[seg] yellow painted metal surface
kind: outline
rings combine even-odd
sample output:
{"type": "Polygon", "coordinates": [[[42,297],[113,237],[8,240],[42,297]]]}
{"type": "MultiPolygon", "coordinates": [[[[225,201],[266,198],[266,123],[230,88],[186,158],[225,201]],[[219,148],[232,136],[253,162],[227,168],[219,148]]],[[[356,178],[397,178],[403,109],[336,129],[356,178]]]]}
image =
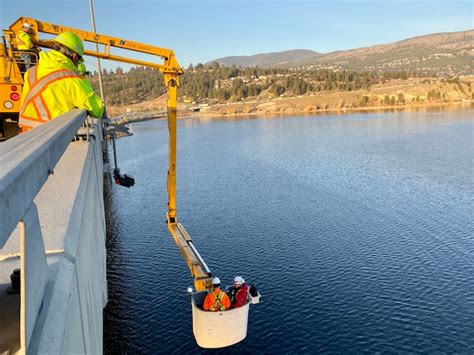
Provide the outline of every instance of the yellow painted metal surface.
{"type": "MultiPolygon", "coordinates": [[[[17,45],[17,35],[25,22],[31,24],[34,32],[33,39],[37,47],[48,48],[53,48],[53,41],[40,39],[39,33],[57,35],[66,31],[74,32],[84,41],[103,45],[103,51],[85,50],[85,55],[155,68],[164,74],[164,82],[168,92],[167,110],[168,116],[169,140],[169,163],[167,184],[169,202],[168,200],[167,222],[168,228],[183,256],[194,278],[195,288],[199,291],[212,288],[211,274],[207,266],[193,246],[191,238],[182,225],[178,224],[177,215],[176,188],[177,124],[177,90],[179,86],[179,76],[184,72],[178,63],[173,50],[95,33],[25,17],[21,17],[12,24],[9,29],[3,31],[10,48],[14,50],[17,45]],[[112,47],[153,55],[162,58],[162,63],[156,63],[115,55],[110,52],[112,47]]],[[[23,83],[17,64],[13,61],[5,61],[1,63],[3,68],[2,74],[6,71],[13,72],[16,79],[23,83]]],[[[9,53],[5,57],[12,58],[14,53],[9,53]]],[[[14,111],[18,112],[21,107],[15,106],[14,111]]],[[[1,87],[2,94],[7,91],[1,87]]]]}
{"type": "Polygon", "coordinates": [[[173,50],[128,40],[122,38],[114,37],[74,28],[50,23],[26,17],[21,17],[12,24],[8,29],[13,33],[18,33],[23,23],[27,22],[32,25],[34,32],[34,41],[39,47],[52,48],[53,44],[52,40],[41,40],[38,33],[44,33],[56,35],[66,31],[70,31],[76,33],[83,41],[100,44],[104,46],[103,52],[89,50],[85,50],[85,55],[106,59],[114,60],[138,65],[142,65],[155,68],[164,73],[175,73],[180,76],[183,72],[177,61],[173,50]],[[160,64],[114,55],[110,53],[112,47],[154,55],[163,58],[163,63],[160,64]]]}
{"type": "Polygon", "coordinates": [[[11,47],[5,47],[6,42],[4,43],[0,43],[0,84],[23,85],[23,80],[15,58],[14,53],[11,47]]]}
{"type": "Polygon", "coordinates": [[[212,287],[212,280],[210,271],[206,269],[207,267],[197,253],[197,251],[190,246],[190,241],[192,244],[192,239],[182,225],[178,223],[177,217],[176,186],[176,167],[177,145],[177,101],[178,75],[174,73],[165,73],[164,77],[165,83],[168,89],[168,99],[167,103],[168,115],[169,143],[169,164],[167,184],[169,200],[168,204],[167,221],[168,228],[183,256],[194,278],[194,285],[197,291],[210,290],[212,287]]]}
{"type": "Polygon", "coordinates": [[[206,269],[206,267],[192,248],[189,242],[192,242],[191,238],[182,225],[178,223],[170,223],[168,218],[168,228],[183,256],[193,276],[195,289],[198,291],[208,290],[212,288],[212,279],[210,273],[206,269]]]}
{"type": "Polygon", "coordinates": [[[7,40],[0,42],[0,141],[10,138],[17,134],[19,129],[17,124],[19,111],[21,106],[21,93],[23,85],[23,80],[16,59],[15,52],[13,52],[12,47],[7,45],[7,40]]]}
{"type": "Polygon", "coordinates": [[[18,34],[25,22],[31,24],[33,31],[32,37],[36,46],[42,48],[53,48],[53,40],[48,40],[40,39],[40,33],[56,35],[66,31],[70,31],[75,33],[84,41],[90,42],[103,45],[103,51],[85,50],[85,54],[94,57],[150,67],[154,68],[165,74],[170,76],[170,80],[165,80],[165,84],[171,80],[178,85],[179,81],[178,78],[183,72],[172,50],[115,37],[104,35],[60,25],[50,23],[26,17],[21,17],[6,29],[3,33],[5,40],[0,45],[0,112],[6,112],[17,115],[20,109],[20,100],[15,101],[11,107],[9,103],[6,109],[3,104],[7,99],[11,93],[7,84],[13,83],[19,86],[19,91],[20,95],[23,81],[16,58],[19,54],[17,50],[18,42],[18,34]],[[161,63],[158,63],[120,56],[110,53],[113,47],[157,56],[162,59],[161,63]]]}
{"type": "Polygon", "coordinates": [[[168,91],[167,111],[168,117],[169,141],[169,164],[167,184],[169,200],[168,205],[168,220],[172,223],[176,223],[176,157],[177,135],[177,87],[178,83],[174,75],[169,74],[165,74],[164,78],[168,91]]]}

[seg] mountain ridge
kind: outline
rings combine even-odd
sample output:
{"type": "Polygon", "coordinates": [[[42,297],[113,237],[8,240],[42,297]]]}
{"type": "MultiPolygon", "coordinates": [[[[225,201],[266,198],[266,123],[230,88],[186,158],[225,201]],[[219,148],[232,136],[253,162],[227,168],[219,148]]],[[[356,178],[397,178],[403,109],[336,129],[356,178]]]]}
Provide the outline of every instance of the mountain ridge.
{"type": "Polygon", "coordinates": [[[280,65],[286,62],[302,58],[300,56],[307,58],[312,58],[323,54],[316,52],[312,50],[304,49],[293,49],[289,50],[277,52],[261,53],[253,55],[229,56],[210,61],[205,64],[210,64],[216,62],[223,65],[230,66],[235,63],[239,63],[238,66],[259,66],[259,64],[269,65],[273,65],[275,64],[280,65]]]}
{"type": "Polygon", "coordinates": [[[289,50],[280,52],[262,53],[246,56],[228,56],[213,60],[205,64],[210,64],[216,62],[222,65],[248,67],[256,66],[263,67],[298,67],[363,70],[383,71],[410,70],[429,71],[447,75],[458,75],[469,74],[473,73],[474,49],[474,28],[464,31],[435,33],[417,36],[389,43],[351,49],[334,51],[327,53],[320,53],[312,50],[304,49],[289,50]]]}

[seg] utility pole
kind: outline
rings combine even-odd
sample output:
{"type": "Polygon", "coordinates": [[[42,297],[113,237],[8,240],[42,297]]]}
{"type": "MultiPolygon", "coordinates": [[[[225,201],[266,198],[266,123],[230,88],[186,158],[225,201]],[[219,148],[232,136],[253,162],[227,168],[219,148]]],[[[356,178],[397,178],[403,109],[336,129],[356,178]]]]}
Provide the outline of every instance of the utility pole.
{"type": "MultiPolygon", "coordinates": [[[[97,59],[98,73],[99,81],[100,95],[103,102],[105,103],[103,87],[102,74],[101,66],[99,57],[97,59]]],[[[92,29],[95,34],[96,32],[95,19],[93,5],[93,1],[89,0],[90,10],[91,19],[92,23],[92,29]]],[[[100,52],[99,51],[98,43],[95,43],[96,51],[96,52],[100,52]]]]}

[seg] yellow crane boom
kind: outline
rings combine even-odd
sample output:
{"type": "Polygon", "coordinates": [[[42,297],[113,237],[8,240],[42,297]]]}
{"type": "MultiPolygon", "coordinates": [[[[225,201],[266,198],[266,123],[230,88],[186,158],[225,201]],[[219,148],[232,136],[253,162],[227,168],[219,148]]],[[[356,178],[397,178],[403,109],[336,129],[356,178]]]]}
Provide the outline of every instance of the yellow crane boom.
{"type": "Polygon", "coordinates": [[[55,35],[68,31],[76,33],[83,41],[100,44],[104,45],[104,51],[101,52],[89,50],[85,50],[83,54],[95,57],[133,64],[146,66],[155,68],[165,73],[180,75],[184,72],[179,65],[172,50],[155,46],[95,33],[74,28],[50,23],[25,17],[21,17],[12,24],[4,33],[17,34],[21,29],[23,23],[28,22],[33,26],[34,32],[34,41],[40,47],[49,48],[53,48],[53,42],[50,40],[41,40],[38,33],[45,33],[55,35]],[[116,55],[109,53],[112,47],[158,56],[164,59],[163,64],[129,58],[116,55]]]}
{"type": "Polygon", "coordinates": [[[166,216],[168,228],[183,256],[194,278],[195,289],[199,291],[211,288],[212,284],[211,272],[204,261],[195,248],[187,231],[177,220],[176,201],[176,151],[177,129],[176,121],[177,117],[177,89],[179,85],[179,76],[184,73],[177,61],[173,50],[91,32],[46,22],[26,17],[21,17],[12,24],[9,29],[3,31],[6,42],[10,44],[9,49],[9,54],[12,58],[17,42],[17,35],[21,28],[23,23],[27,22],[31,24],[34,30],[33,41],[38,47],[53,48],[53,41],[40,39],[39,34],[43,33],[55,35],[68,31],[76,33],[83,41],[100,44],[104,47],[104,51],[85,50],[84,55],[154,68],[163,73],[164,82],[168,92],[167,108],[169,135],[169,163],[167,184],[168,194],[168,210],[166,216]],[[155,63],[111,54],[111,47],[162,57],[163,63],[155,63]]]}

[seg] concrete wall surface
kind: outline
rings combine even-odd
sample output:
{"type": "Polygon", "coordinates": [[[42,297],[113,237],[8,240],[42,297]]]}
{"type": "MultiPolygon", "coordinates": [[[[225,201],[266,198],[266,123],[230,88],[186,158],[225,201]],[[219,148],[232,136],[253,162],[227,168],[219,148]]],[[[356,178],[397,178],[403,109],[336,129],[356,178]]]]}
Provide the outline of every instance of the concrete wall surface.
{"type": "MultiPolygon", "coordinates": [[[[3,235],[4,245],[0,245],[0,291],[5,290],[12,269],[21,267],[27,291],[22,290],[21,295],[10,295],[9,318],[2,317],[0,327],[9,331],[4,334],[12,334],[9,328],[18,329],[18,335],[13,334],[7,344],[11,353],[19,350],[20,334],[28,354],[101,354],[103,350],[103,309],[107,302],[105,230],[106,232],[103,193],[102,129],[100,125],[93,125],[91,140],[69,143],[73,134],[65,140],[70,144],[32,202],[29,212],[18,217],[25,222],[26,238],[21,236],[21,223],[10,236],[3,235]],[[18,307],[26,314],[21,316],[25,325],[18,327],[20,311],[13,308],[18,307]],[[43,277],[40,284],[36,279],[39,274],[43,277]],[[31,223],[26,219],[31,214],[31,223]]],[[[58,129],[61,119],[56,119],[39,127],[35,134],[40,136],[58,129]]],[[[5,180],[0,173],[0,186],[5,181],[14,186],[8,171],[17,171],[9,166],[5,180]]],[[[76,111],[65,117],[65,122],[80,115],[85,115],[84,111],[76,111]]],[[[17,140],[29,140],[26,135],[17,140]]],[[[60,128],[65,135],[66,128],[60,128]]],[[[19,200],[27,200],[20,195],[19,200]]],[[[15,141],[9,145],[14,148],[15,141]]],[[[38,159],[44,156],[39,153],[38,159]]]]}
{"type": "MultiPolygon", "coordinates": [[[[80,142],[71,144],[55,170],[53,177],[45,186],[36,199],[42,224],[50,226],[42,231],[47,241],[49,233],[59,237],[64,232],[63,246],[64,252],[58,262],[57,273],[49,285],[33,335],[28,352],[44,354],[101,354],[103,350],[103,320],[102,311],[107,302],[105,227],[103,196],[103,167],[100,141],[92,139],[90,143],[80,142]],[[55,183],[56,178],[61,180],[59,189],[55,183]],[[53,195],[58,203],[50,200],[53,195]]],[[[60,245],[50,245],[51,249],[57,249],[60,245]]],[[[45,241],[47,252],[49,247],[45,241]]]]}

